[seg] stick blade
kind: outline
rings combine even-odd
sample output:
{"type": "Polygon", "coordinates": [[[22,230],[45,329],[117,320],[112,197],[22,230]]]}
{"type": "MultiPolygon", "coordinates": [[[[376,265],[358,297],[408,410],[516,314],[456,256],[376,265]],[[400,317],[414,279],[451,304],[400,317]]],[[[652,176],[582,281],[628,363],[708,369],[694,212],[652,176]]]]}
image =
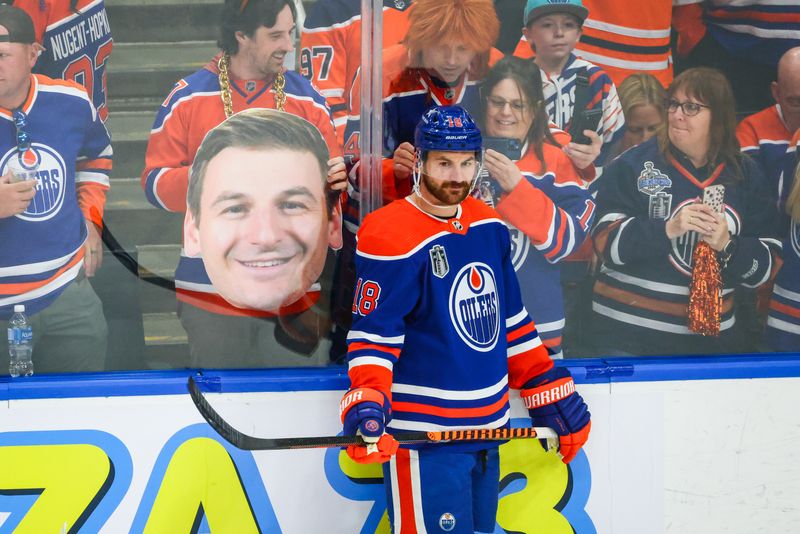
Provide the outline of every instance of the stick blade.
{"type": "Polygon", "coordinates": [[[245,449],[246,441],[246,436],[238,431],[225,421],[219,413],[214,410],[214,409],[203,395],[194,379],[190,375],[187,385],[190,396],[197,409],[208,424],[224,439],[238,448],[245,449]]]}

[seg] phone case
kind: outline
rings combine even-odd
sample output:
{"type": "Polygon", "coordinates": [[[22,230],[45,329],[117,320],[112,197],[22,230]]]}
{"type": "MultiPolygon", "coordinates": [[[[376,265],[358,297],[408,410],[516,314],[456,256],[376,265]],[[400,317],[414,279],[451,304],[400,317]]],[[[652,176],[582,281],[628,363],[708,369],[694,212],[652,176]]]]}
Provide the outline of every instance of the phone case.
{"type": "Polygon", "coordinates": [[[724,207],[724,199],[725,185],[713,185],[705,188],[703,196],[703,203],[709,206],[716,212],[721,213],[724,207]]]}

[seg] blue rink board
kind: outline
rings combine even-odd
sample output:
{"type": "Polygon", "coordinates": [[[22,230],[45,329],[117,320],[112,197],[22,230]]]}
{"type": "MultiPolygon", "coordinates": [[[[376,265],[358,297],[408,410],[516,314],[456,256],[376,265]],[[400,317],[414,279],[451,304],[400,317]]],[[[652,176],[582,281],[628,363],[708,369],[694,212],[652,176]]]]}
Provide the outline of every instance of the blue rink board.
{"type": "MultiPolygon", "coordinates": [[[[322,368],[241,370],[192,370],[85,373],[46,375],[12,379],[6,376],[0,379],[0,401],[20,399],[124,396],[185,394],[188,376],[193,376],[205,392],[266,392],[332,390],[345,390],[348,385],[346,370],[342,367],[322,368]]],[[[556,364],[569,367],[577,383],[629,382],[800,377],[800,353],[784,354],[735,355],[691,357],[608,358],[602,359],[562,360],[556,364]]]]}

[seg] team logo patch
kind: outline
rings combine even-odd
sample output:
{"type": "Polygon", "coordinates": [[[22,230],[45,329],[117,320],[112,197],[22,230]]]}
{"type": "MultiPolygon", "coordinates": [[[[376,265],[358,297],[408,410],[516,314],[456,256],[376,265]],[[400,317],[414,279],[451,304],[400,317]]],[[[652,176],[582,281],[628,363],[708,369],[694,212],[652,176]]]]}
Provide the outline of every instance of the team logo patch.
{"type": "Polygon", "coordinates": [[[429,251],[432,269],[434,275],[439,278],[443,278],[449,271],[449,265],[444,247],[441,245],[434,245],[429,251]]]}
{"type": "Polygon", "coordinates": [[[444,94],[444,95],[446,99],[450,100],[454,98],[455,94],[455,90],[451,88],[447,88],[444,94]]]}
{"type": "Polygon", "coordinates": [[[373,433],[378,431],[379,429],[379,423],[374,419],[368,419],[365,423],[365,428],[368,432],[372,432],[373,433]]]}
{"type": "Polygon", "coordinates": [[[672,195],[660,190],[659,192],[653,195],[649,196],[649,206],[648,210],[650,219],[661,219],[666,220],[669,216],[671,211],[672,195]]]}
{"type": "MultiPolygon", "coordinates": [[[[15,215],[19,218],[28,221],[43,221],[54,217],[60,210],[64,202],[66,186],[66,167],[62,158],[57,152],[48,146],[38,143],[33,143],[30,149],[22,155],[21,161],[22,165],[26,170],[35,171],[37,181],[36,192],[25,212],[15,215]]],[[[3,175],[9,172],[9,163],[12,158],[17,158],[17,148],[12,148],[0,159],[0,168],[3,175]]]]}
{"type": "Polygon", "coordinates": [[[456,520],[454,516],[450,513],[444,513],[439,519],[439,525],[442,530],[448,532],[454,529],[456,524],[456,520]]]}
{"type": "Polygon", "coordinates": [[[253,92],[256,88],[256,82],[254,81],[247,81],[245,84],[245,88],[246,92],[253,92]]]}
{"type": "Polygon", "coordinates": [[[395,0],[394,3],[395,7],[400,10],[404,9],[406,7],[406,3],[405,0],[395,0]]]}
{"type": "Polygon", "coordinates": [[[460,221],[456,219],[451,221],[453,228],[458,231],[462,231],[463,230],[463,226],[460,222],[460,221]]]}
{"type": "Polygon", "coordinates": [[[450,291],[449,304],[450,318],[459,336],[469,347],[481,352],[488,352],[495,347],[499,337],[499,301],[497,287],[494,273],[488,265],[478,262],[473,262],[463,267],[456,276],[450,291]]]}
{"type": "Polygon", "coordinates": [[[644,163],[644,167],[637,181],[637,186],[638,190],[648,195],[654,195],[671,186],[672,182],[670,178],[659,170],[655,168],[653,163],[649,161],[644,163]]]}

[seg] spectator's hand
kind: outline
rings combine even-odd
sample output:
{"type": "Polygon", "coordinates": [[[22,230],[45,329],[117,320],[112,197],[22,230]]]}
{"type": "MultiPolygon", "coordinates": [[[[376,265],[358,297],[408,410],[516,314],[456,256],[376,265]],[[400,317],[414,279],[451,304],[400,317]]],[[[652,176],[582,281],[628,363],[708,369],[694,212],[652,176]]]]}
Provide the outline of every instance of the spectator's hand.
{"type": "Polygon", "coordinates": [[[714,213],[715,222],[712,226],[711,234],[702,236],[701,239],[709,244],[714,251],[721,252],[729,240],[730,236],[727,220],[723,213],[714,213]]]}
{"type": "Polygon", "coordinates": [[[602,146],[602,140],[598,134],[591,130],[583,130],[584,135],[591,139],[591,144],[587,145],[571,142],[562,148],[564,153],[570,158],[577,169],[582,170],[592,165],[600,154],[602,146]]]}
{"type": "Polygon", "coordinates": [[[515,163],[503,154],[492,149],[486,149],[484,153],[484,165],[493,179],[496,180],[504,192],[509,192],[515,188],[522,179],[522,173],[515,163]]]}
{"type": "Polygon", "coordinates": [[[87,221],[88,234],[84,246],[84,269],[87,277],[93,277],[102,264],[103,254],[102,242],[100,232],[94,223],[87,221]]]}
{"type": "Polygon", "coordinates": [[[347,187],[347,171],[344,159],[343,157],[339,156],[331,159],[327,162],[327,182],[328,186],[331,191],[344,191],[347,187]]]}
{"type": "MultiPolygon", "coordinates": [[[[708,206],[698,201],[688,205],[681,209],[668,220],[666,224],[666,233],[668,238],[673,239],[681,236],[690,231],[698,232],[702,238],[712,235],[717,225],[720,224],[716,213],[708,206]]],[[[724,223],[727,232],[727,222],[724,223]]]]}
{"type": "Polygon", "coordinates": [[[402,142],[394,152],[393,157],[393,168],[396,179],[401,180],[409,179],[412,174],[415,160],[415,148],[410,142],[402,142]]]}
{"type": "Polygon", "coordinates": [[[0,218],[7,218],[24,212],[35,195],[37,180],[29,180],[13,183],[11,183],[11,174],[10,172],[0,178],[0,218]]]}

